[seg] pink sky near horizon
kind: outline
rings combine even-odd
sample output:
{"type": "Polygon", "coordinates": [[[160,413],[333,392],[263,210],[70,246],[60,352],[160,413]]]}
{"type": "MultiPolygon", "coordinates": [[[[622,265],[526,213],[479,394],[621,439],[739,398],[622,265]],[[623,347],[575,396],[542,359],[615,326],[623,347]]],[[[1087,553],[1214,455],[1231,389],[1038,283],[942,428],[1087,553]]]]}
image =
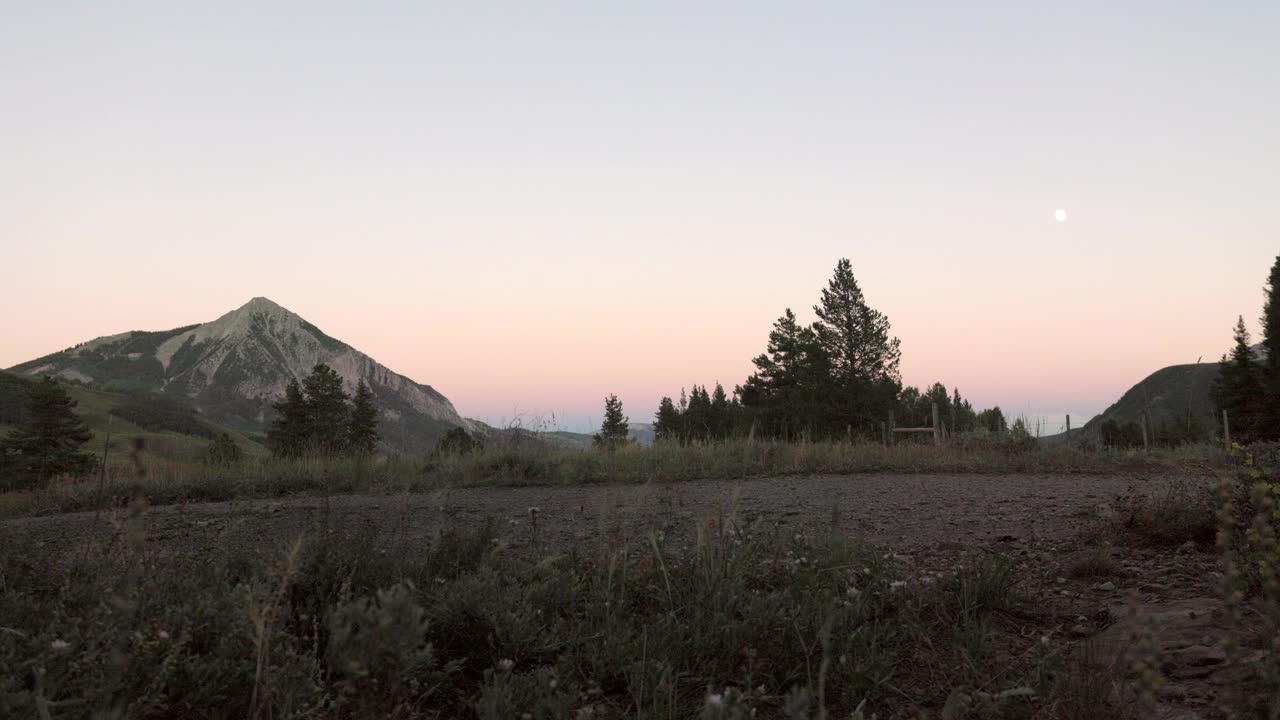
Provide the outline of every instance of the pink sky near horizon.
{"type": "Polygon", "coordinates": [[[1109,2],[1036,10],[1014,2],[904,9],[826,3],[787,12],[656,3],[643,9],[511,4],[496,15],[469,5],[305,13],[273,3],[247,16],[189,15],[161,3],[124,12],[23,8],[0,27],[0,251],[0,367],[8,367],[91,338],[131,329],[158,330],[211,320],[258,295],[270,298],[393,369],[443,392],[464,415],[499,423],[518,414],[581,430],[599,421],[603,395],[617,392],[632,420],[649,421],[659,398],[693,384],[741,383],[785,307],[807,319],[838,258],[848,256],[871,305],[887,314],[902,345],[904,382],[956,386],[977,405],[1032,416],[1087,418],[1160,366],[1221,356],[1239,314],[1256,333],[1265,276],[1280,247],[1280,76],[1280,9],[1268,3],[1227,3],[1202,12],[1152,2],[1116,10],[1109,2]]]}

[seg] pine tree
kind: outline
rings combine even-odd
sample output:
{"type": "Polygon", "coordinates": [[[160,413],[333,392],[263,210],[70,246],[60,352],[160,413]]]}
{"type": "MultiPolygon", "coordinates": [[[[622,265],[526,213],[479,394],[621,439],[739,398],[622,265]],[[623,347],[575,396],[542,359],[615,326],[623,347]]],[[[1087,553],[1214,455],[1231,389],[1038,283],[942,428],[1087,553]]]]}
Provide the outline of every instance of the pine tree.
{"type": "Polygon", "coordinates": [[[230,466],[239,463],[242,458],[242,452],[229,434],[224,432],[218,435],[210,445],[207,451],[207,462],[212,465],[219,466],[230,466]]]}
{"type": "Polygon", "coordinates": [[[1233,336],[1235,341],[1233,349],[1221,359],[1219,373],[1213,388],[1214,399],[1218,412],[1227,411],[1233,439],[1248,441],[1259,439],[1262,422],[1263,396],[1262,369],[1255,360],[1250,345],[1250,336],[1241,315],[1238,320],[1233,336]]]}
{"type": "Polygon", "coordinates": [[[343,386],[342,378],[326,364],[320,363],[315,366],[310,374],[303,381],[302,386],[306,401],[308,429],[312,446],[321,453],[332,454],[345,451],[349,432],[350,409],[347,403],[349,398],[343,386]]]}
{"type": "Polygon", "coordinates": [[[822,292],[820,304],[813,308],[819,319],[815,326],[815,331],[831,363],[834,382],[830,396],[833,401],[837,425],[863,425],[878,419],[891,407],[900,387],[899,363],[901,355],[898,338],[890,336],[890,325],[886,316],[867,305],[864,296],[853,275],[850,260],[843,258],[838,261],[831,280],[822,292]]]}
{"type": "Polygon", "coordinates": [[[730,427],[730,406],[726,392],[720,383],[716,382],[714,390],[709,398],[708,419],[709,433],[712,438],[719,439],[724,439],[729,435],[730,427]]]}
{"type": "Polygon", "coordinates": [[[348,451],[356,455],[371,455],[376,451],[379,438],[377,431],[378,411],[374,404],[372,392],[364,381],[360,380],[352,403],[347,444],[348,451]]]}
{"type": "Polygon", "coordinates": [[[1262,319],[1262,345],[1266,353],[1262,371],[1262,394],[1258,432],[1258,439],[1274,440],[1280,437],[1280,256],[1277,256],[1269,275],[1265,289],[1265,298],[1262,319]]]}
{"type": "Polygon", "coordinates": [[[680,440],[680,415],[670,397],[663,396],[661,400],[658,410],[655,416],[654,426],[655,440],[659,441],[674,440],[680,440]]]}
{"type": "Polygon", "coordinates": [[[624,415],[621,401],[614,395],[610,395],[605,400],[605,415],[600,432],[593,437],[593,442],[596,447],[612,450],[626,443],[628,430],[628,418],[624,415]]]}
{"type": "Polygon", "coordinates": [[[4,457],[8,473],[25,484],[37,484],[61,475],[82,475],[94,465],[94,457],[78,450],[93,437],[84,420],[75,413],[76,403],[57,382],[47,376],[30,388],[28,411],[28,420],[0,442],[0,457],[4,457]]]}
{"type": "Polygon", "coordinates": [[[708,437],[710,430],[711,400],[705,388],[694,384],[688,398],[688,407],[684,414],[683,423],[688,440],[704,440],[708,437]]]}
{"type": "Polygon", "coordinates": [[[455,427],[448,431],[432,451],[432,457],[436,458],[444,456],[460,456],[469,454],[483,448],[483,443],[472,436],[463,427],[455,427]]]}
{"type": "Polygon", "coordinates": [[[301,385],[295,380],[290,380],[286,388],[285,398],[281,401],[273,404],[277,416],[267,431],[268,444],[274,454],[279,457],[299,457],[310,450],[311,437],[310,420],[306,400],[301,385]]]}
{"type": "Polygon", "coordinates": [[[790,438],[806,429],[820,429],[825,415],[824,409],[831,387],[831,370],[828,358],[813,328],[801,326],[789,307],[775,323],[769,336],[766,353],[752,360],[757,369],[737,391],[744,406],[752,410],[763,434],[790,438]]]}

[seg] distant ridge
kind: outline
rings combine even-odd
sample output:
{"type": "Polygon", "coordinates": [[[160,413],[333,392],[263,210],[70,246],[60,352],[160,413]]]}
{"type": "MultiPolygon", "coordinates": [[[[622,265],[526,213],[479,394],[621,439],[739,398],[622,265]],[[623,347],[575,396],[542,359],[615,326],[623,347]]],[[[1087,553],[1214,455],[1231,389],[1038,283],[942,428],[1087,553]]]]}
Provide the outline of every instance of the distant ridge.
{"type": "Polygon", "coordinates": [[[361,379],[369,385],[382,412],[381,431],[386,449],[403,452],[425,452],[451,427],[471,427],[446,397],[434,389],[396,373],[348,345],[329,336],[298,315],[264,297],[258,297],[212,321],[164,331],[133,331],[101,337],[11,368],[12,372],[33,376],[46,374],[118,392],[143,392],[188,397],[202,414],[223,424],[246,430],[262,430],[271,419],[271,404],[282,396],[289,380],[303,378],[316,363],[325,362],[341,375],[350,392],[361,379]]]}

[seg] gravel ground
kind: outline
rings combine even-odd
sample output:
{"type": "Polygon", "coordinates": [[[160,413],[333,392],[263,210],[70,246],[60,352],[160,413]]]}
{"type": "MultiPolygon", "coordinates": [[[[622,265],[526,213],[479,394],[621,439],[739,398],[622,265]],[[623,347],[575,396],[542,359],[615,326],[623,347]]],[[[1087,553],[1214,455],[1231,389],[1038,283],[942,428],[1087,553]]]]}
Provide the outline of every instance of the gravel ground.
{"type": "MultiPolygon", "coordinates": [[[[371,525],[402,542],[425,542],[444,529],[476,527],[489,520],[512,547],[542,551],[586,550],[626,542],[643,542],[650,531],[662,531],[670,542],[690,542],[697,527],[730,522],[751,535],[775,533],[782,537],[838,532],[901,552],[935,548],[982,547],[998,541],[1037,545],[1066,538],[1100,517],[1120,494],[1152,492],[1165,485],[1164,480],[1127,476],[886,474],[768,478],[739,481],[705,481],[663,484],[469,488],[406,496],[342,495],[325,500],[315,495],[148,508],[138,513],[145,537],[173,549],[229,542],[252,548],[274,548],[324,525],[348,531],[371,525]]],[[[74,546],[88,539],[108,539],[128,513],[117,511],[99,514],[81,513],[0,521],[0,541],[74,546]]]]}

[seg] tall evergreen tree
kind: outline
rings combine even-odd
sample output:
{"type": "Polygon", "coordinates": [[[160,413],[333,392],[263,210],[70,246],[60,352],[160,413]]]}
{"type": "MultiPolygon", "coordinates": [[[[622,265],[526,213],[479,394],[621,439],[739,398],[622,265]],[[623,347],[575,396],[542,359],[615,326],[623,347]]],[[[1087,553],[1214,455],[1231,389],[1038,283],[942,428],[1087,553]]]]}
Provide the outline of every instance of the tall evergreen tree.
{"type": "Polygon", "coordinates": [[[1250,335],[1241,316],[1238,320],[1233,336],[1235,341],[1233,349],[1221,359],[1219,373],[1213,388],[1214,401],[1219,413],[1227,411],[1233,438],[1247,441],[1259,439],[1261,426],[1264,424],[1263,372],[1254,358],[1250,345],[1250,335]]]}
{"type": "Polygon", "coordinates": [[[709,434],[714,439],[725,439],[730,433],[730,404],[726,393],[722,385],[717,381],[709,400],[708,418],[709,434]]]}
{"type": "Polygon", "coordinates": [[[593,437],[593,444],[597,447],[608,449],[613,449],[626,443],[628,430],[628,418],[624,415],[621,401],[614,395],[610,395],[605,400],[605,413],[600,432],[593,437]]]}
{"type": "Polygon", "coordinates": [[[378,450],[378,408],[374,404],[374,394],[363,379],[356,386],[356,394],[351,401],[351,426],[347,434],[347,449],[356,455],[371,455],[378,450]]]}
{"type": "Polygon", "coordinates": [[[379,438],[377,430],[378,420],[378,412],[373,400],[372,392],[364,381],[360,380],[353,398],[347,443],[348,450],[355,455],[371,455],[376,451],[379,438]]]}
{"type": "Polygon", "coordinates": [[[291,379],[287,385],[284,399],[273,404],[277,416],[267,431],[268,444],[274,455],[281,457],[298,457],[310,450],[311,437],[310,420],[306,399],[301,386],[297,381],[291,379]]]}
{"type": "Polygon", "coordinates": [[[679,412],[670,397],[663,396],[661,400],[655,418],[654,425],[655,441],[680,440],[680,424],[681,420],[679,412]]]}
{"type": "Polygon", "coordinates": [[[326,364],[320,363],[315,366],[310,374],[303,381],[302,386],[306,401],[308,428],[314,448],[324,453],[339,453],[345,451],[349,433],[350,409],[347,403],[349,398],[344,388],[341,376],[326,364]]]}
{"type": "Polygon", "coordinates": [[[1263,399],[1261,403],[1258,433],[1259,439],[1275,440],[1280,437],[1280,256],[1276,256],[1265,287],[1265,297],[1262,319],[1262,345],[1266,353],[1262,373],[1263,399]]]}
{"type": "Polygon", "coordinates": [[[683,421],[683,426],[689,440],[706,440],[710,433],[711,401],[705,387],[700,387],[694,383],[688,401],[688,407],[684,414],[683,421]]]}
{"type": "Polygon", "coordinates": [[[899,365],[901,353],[898,338],[890,336],[890,325],[886,316],[869,306],[853,275],[851,263],[846,257],[838,262],[828,286],[822,291],[821,302],[813,308],[819,320],[813,327],[831,363],[834,381],[831,394],[838,424],[864,425],[877,420],[891,407],[900,387],[899,365]]]}
{"type": "Polygon", "coordinates": [[[94,464],[94,457],[78,450],[93,437],[84,420],[74,412],[77,404],[56,381],[47,376],[31,386],[28,404],[28,419],[0,442],[0,457],[4,458],[8,474],[19,479],[22,484],[39,483],[60,475],[80,475],[88,471],[94,464]]]}
{"type": "Polygon", "coordinates": [[[737,391],[744,406],[751,409],[762,433],[786,438],[793,437],[806,430],[821,432],[826,414],[824,410],[831,383],[831,368],[826,354],[813,328],[801,326],[790,308],[775,323],[769,336],[766,352],[752,360],[757,369],[737,391]]]}

